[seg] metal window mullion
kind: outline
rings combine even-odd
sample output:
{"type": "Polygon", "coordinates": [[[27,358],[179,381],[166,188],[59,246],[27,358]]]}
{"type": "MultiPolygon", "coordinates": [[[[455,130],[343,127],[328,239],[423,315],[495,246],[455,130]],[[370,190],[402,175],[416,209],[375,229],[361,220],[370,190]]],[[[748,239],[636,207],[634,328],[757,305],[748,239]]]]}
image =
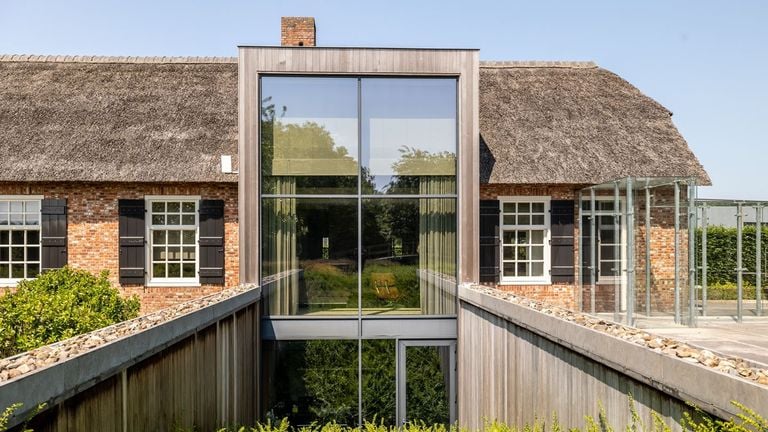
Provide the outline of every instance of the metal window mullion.
{"type": "Polygon", "coordinates": [[[762,238],[762,220],[763,206],[757,206],[756,211],[755,254],[755,284],[756,316],[762,316],[762,267],[761,263],[762,259],[762,246],[761,242],[762,238]]]}
{"type": "Polygon", "coordinates": [[[596,292],[595,294],[596,286],[596,238],[595,203],[595,193],[594,188],[590,188],[590,267],[589,265],[590,275],[591,296],[590,301],[591,313],[594,314],[596,307],[596,292]]]}
{"type": "Polygon", "coordinates": [[[707,248],[708,226],[708,209],[706,203],[702,208],[702,219],[701,260],[702,290],[702,317],[707,315],[708,278],[707,248]]]}
{"type": "Polygon", "coordinates": [[[679,232],[680,228],[679,224],[680,212],[680,186],[678,181],[674,181],[674,186],[674,322],[681,325],[680,294],[679,265],[679,232]]]}
{"type": "Polygon", "coordinates": [[[358,348],[358,374],[357,378],[358,384],[358,426],[362,428],[362,413],[363,409],[362,390],[362,264],[362,220],[363,216],[362,211],[362,167],[363,163],[362,156],[362,79],[357,77],[357,126],[358,144],[357,148],[358,152],[357,198],[357,226],[357,256],[358,264],[357,268],[358,320],[357,338],[358,348]]]}
{"type": "Polygon", "coordinates": [[[696,199],[696,185],[690,182],[688,185],[688,249],[688,258],[689,274],[688,278],[689,296],[689,315],[688,324],[691,328],[696,326],[696,276],[695,247],[696,243],[695,238],[697,221],[696,220],[696,209],[695,205],[696,199]]]}
{"type": "Polygon", "coordinates": [[[649,318],[651,314],[651,279],[652,275],[651,270],[651,202],[650,187],[646,186],[645,189],[645,280],[646,314],[646,318],[649,318]]]}
{"type": "Polygon", "coordinates": [[[628,178],[626,189],[625,225],[626,229],[626,256],[627,278],[627,323],[634,326],[634,315],[636,298],[635,291],[635,274],[636,270],[635,263],[635,235],[634,237],[635,223],[634,186],[632,178],[628,178]]]}
{"type": "Polygon", "coordinates": [[[743,234],[743,205],[740,201],[737,205],[737,246],[736,263],[737,285],[737,321],[742,323],[743,317],[743,256],[742,254],[743,242],[742,238],[743,234]]]}
{"type": "MultiPolygon", "coordinates": [[[[620,322],[621,302],[622,304],[621,293],[621,288],[623,283],[620,265],[621,253],[620,241],[614,238],[613,247],[614,252],[613,267],[613,273],[614,277],[618,283],[614,282],[614,322],[620,322]],[[616,268],[616,262],[617,256],[619,259],[619,266],[616,268]]],[[[620,204],[619,200],[620,188],[619,183],[617,180],[614,184],[613,209],[611,213],[613,220],[613,235],[620,238],[621,234],[620,229],[620,204]]],[[[603,262],[601,253],[601,263],[603,262]]],[[[601,249],[603,245],[601,242],[601,249]]]]}

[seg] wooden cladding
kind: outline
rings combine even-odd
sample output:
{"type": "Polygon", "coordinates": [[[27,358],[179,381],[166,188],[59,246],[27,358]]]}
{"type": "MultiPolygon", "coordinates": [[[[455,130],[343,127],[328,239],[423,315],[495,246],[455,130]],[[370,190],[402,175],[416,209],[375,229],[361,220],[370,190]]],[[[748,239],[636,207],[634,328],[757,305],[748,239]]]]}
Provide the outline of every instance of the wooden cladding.
{"type": "Polygon", "coordinates": [[[119,279],[121,284],[144,284],[145,280],[146,251],[145,242],[145,220],[146,216],[145,201],[141,199],[122,199],[118,201],[119,225],[119,279]]]}
{"type": "Polygon", "coordinates": [[[224,284],[224,200],[201,200],[199,206],[199,278],[201,284],[224,284]]]}
{"type": "Polygon", "coordinates": [[[64,267],[67,263],[67,203],[66,199],[43,199],[41,202],[41,271],[49,270],[64,267]]]}

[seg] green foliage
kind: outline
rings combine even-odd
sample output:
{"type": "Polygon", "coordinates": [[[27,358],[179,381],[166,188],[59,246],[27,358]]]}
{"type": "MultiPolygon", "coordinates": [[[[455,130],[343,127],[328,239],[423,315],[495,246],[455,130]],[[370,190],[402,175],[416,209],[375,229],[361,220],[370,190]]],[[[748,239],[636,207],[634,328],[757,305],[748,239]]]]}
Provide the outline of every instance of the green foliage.
{"type": "Polygon", "coordinates": [[[308,296],[319,296],[334,297],[344,300],[351,307],[356,307],[357,303],[357,274],[343,271],[336,266],[320,261],[305,261],[302,265],[305,282],[309,289],[308,296]]]}
{"type": "MultiPolygon", "coordinates": [[[[738,296],[738,291],[736,283],[730,283],[728,284],[722,284],[708,285],[707,292],[707,298],[710,300],[737,300],[738,296]]],[[[744,299],[756,299],[756,287],[743,284],[742,293],[744,299]]],[[[697,298],[702,298],[702,288],[699,288],[697,298]]],[[[763,294],[767,289],[763,286],[763,294]]]]}
{"type": "MultiPolygon", "coordinates": [[[[8,423],[13,413],[24,405],[21,403],[16,403],[7,407],[0,415],[0,432],[7,431],[8,423]]],[[[18,430],[20,432],[34,432],[32,429],[28,428],[29,421],[41,412],[47,407],[47,403],[40,403],[27,416],[24,422],[18,430]]]]}
{"type": "MultiPolygon", "coordinates": [[[[707,263],[708,269],[707,274],[708,284],[715,285],[731,285],[736,283],[737,229],[719,226],[709,226],[707,230],[707,263]]],[[[742,244],[742,263],[747,272],[754,272],[756,261],[756,246],[755,241],[756,227],[746,225],[743,229],[742,244]]],[[[763,286],[765,286],[765,280],[767,276],[765,271],[768,260],[768,227],[763,227],[761,237],[762,237],[761,246],[762,260],[761,267],[763,271],[763,286]]],[[[701,265],[701,248],[702,230],[697,228],[696,237],[696,259],[697,267],[701,265]]],[[[744,281],[746,285],[755,286],[755,276],[751,274],[744,274],[744,281]]],[[[699,284],[701,282],[699,273],[699,284]]]]}
{"type": "Polygon", "coordinates": [[[38,278],[19,282],[17,290],[0,298],[0,356],[6,357],[101,328],[137,316],[140,305],[138,297],[124,298],[119,295],[119,291],[111,286],[106,271],[97,276],[85,271],[65,267],[63,268],[43,273],[38,278]]]}
{"type": "Polygon", "coordinates": [[[0,431],[6,431],[7,427],[9,421],[14,412],[18,410],[22,405],[21,403],[15,403],[10,406],[6,407],[0,415],[0,431]]]}

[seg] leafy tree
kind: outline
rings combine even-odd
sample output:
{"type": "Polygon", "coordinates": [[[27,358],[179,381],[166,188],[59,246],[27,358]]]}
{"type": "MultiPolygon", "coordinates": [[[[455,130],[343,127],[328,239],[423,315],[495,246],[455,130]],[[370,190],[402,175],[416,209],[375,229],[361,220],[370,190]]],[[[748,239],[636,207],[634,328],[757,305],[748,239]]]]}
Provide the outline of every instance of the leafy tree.
{"type": "Polygon", "coordinates": [[[18,282],[17,290],[0,297],[0,355],[6,357],[104,327],[137,316],[140,305],[137,297],[125,298],[121,297],[118,290],[110,285],[106,271],[97,276],[86,271],[63,267],[65,268],[45,272],[35,279],[18,282]]]}

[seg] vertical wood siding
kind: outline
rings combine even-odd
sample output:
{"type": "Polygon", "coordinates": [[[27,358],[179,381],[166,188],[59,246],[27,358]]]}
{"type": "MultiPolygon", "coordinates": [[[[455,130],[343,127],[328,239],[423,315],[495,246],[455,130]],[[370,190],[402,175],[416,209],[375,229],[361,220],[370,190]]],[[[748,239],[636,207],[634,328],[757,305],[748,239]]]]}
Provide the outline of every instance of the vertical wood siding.
{"type": "Polygon", "coordinates": [[[611,424],[619,431],[631,421],[627,395],[631,393],[643,422],[652,426],[651,410],[656,411],[677,430],[681,429],[679,423],[683,411],[687,408],[684,402],[554,342],[469,303],[461,302],[459,321],[458,373],[459,419],[461,425],[476,429],[485,420],[502,420],[519,426],[536,420],[551,421],[553,413],[557,414],[562,425],[566,427],[584,426],[584,415],[598,416],[600,403],[604,406],[611,424]]]}
{"type": "Polygon", "coordinates": [[[259,307],[258,302],[235,312],[177,342],[145,360],[127,368],[40,414],[28,425],[37,432],[92,431],[171,431],[179,429],[209,431],[225,425],[253,424],[257,419],[259,307]]]}

